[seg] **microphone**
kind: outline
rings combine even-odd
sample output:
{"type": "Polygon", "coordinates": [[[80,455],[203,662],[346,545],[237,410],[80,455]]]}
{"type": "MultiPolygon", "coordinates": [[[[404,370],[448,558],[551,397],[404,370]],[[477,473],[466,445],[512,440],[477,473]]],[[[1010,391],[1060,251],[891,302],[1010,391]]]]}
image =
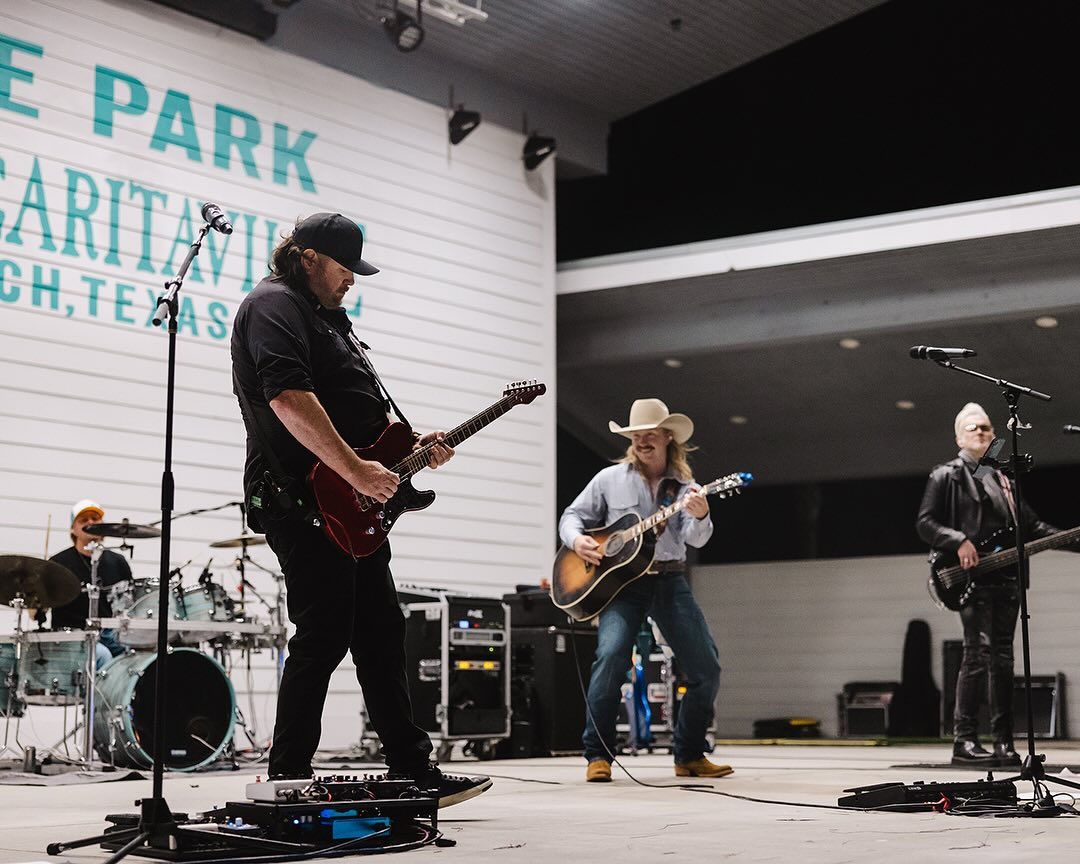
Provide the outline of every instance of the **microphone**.
{"type": "Polygon", "coordinates": [[[1068,424],[1063,426],[1062,431],[1065,434],[1080,434],[1080,426],[1068,424]]]}
{"type": "Polygon", "coordinates": [[[966,348],[946,348],[926,346],[914,346],[909,349],[909,356],[913,359],[921,359],[942,360],[954,358],[964,358],[978,356],[974,350],[966,348]]]}
{"type": "Polygon", "coordinates": [[[206,202],[201,209],[202,216],[206,222],[210,224],[211,228],[219,232],[227,235],[233,233],[233,227],[219,206],[213,203],[206,202]]]}

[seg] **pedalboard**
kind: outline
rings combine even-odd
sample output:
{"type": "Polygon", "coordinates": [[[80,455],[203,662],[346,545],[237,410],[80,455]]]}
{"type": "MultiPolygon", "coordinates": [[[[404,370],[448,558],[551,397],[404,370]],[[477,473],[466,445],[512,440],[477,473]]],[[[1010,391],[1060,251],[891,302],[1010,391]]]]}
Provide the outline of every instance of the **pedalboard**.
{"type": "Polygon", "coordinates": [[[894,811],[905,812],[939,810],[949,810],[958,804],[977,802],[995,802],[1017,806],[1017,793],[1015,784],[1011,781],[980,780],[972,782],[941,782],[885,783],[843,790],[853,794],[838,798],[838,806],[862,809],[887,808],[894,811]]]}

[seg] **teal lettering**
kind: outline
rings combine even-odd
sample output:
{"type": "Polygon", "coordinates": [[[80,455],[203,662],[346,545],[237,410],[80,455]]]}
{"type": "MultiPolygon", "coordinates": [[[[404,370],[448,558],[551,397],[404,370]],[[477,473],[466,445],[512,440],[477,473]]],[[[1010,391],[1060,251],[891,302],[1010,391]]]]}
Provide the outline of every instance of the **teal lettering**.
{"type": "Polygon", "coordinates": [[[118,252],[119,242],[119,227],[120,195],[126,184],[124,180],[106,178],[106,182],[109,187],[109,250],[103,262],[112,265],[119,266],[121,262],[118,252]]]}
{"type": "Polygon", "coordinates": [[[188,296],[182,296],[177,321],[177,330],[179,332],[186,328],[190,329],[191,335],[198,338],[198,331],[195,311],[192,299],[188,296]]]}
{"type": "Polygon", "coordinates": [[[21,270],[16,262],[6,259],[0,259],[0,301],[10,303],[14,303],[18,301],[20,296],[20,289],[18,284],[9,283],[8,278],[9,271],[16,279],[21,278],[21,270]]]}
{"type": "Polygon", "coordinates": [[[75,240],[76,224],[82,222],[87,254],[91,260],[96,260],[97,253],[93,240],[93,231],[90,217],[97,209],[99,198],[97,186],[92,177],[82,172],[67,168],[66,172],[68,180],[67,191],[67,213],[65,239],[62,255],[77,256],[75,240]],[[86,183],[89,202],[81,208],[78,203],[79,182],[86,183]]]}
{"type": "Polygon", "coordinates": [[[274,127],[273,169],[273,181],[280,185],[287,185],[289,167],[294,165],[301,188],[305,191],[315,193],[316,189],[306,158],[307,150],[316,137],[315,133],[306,130],[299,133],[294,143],[289,146],[288,139],[288,126],[275,122],[274,127]]]}
{"type": "Polygon", "coordinates": [[[362,310],[362,293],[357,293],[355,304],[347,313],[352,317],[360,317],[362,310]]]}
{"type": "Polygon", "coordinates": [[[254,246],[254,238],[253,234],[256,217],[252,214],[244,214],[245,229],[244,233],[245,241],[245,276],[241,291],[246,293],[252,290],[254,286],[253,268],[254,246]]]}
{"type": "Polygon", "coordinates": [[[228,308],[220,302],[215,301],[208,304],[208,313],[210,320],[207,331],[208,335],[214,339],[221,340],[225,338],[227,332],[228,308]]]}
{"type": "MultiPolygon", "coordinates": [[[[190,208],[190,200],[185,198],[183,212],[179,221],[175,238],[167,259],[161,269],[161,273],[165,275],[172,275],[175,271],[173,267],[173,261],[178,249],[183,249],[182,258],[195,240],[195,232],[192,224],[190,208]]],[[[197,257],[192,262],[190,273],[193,280],[197,282],[204,282],[197,257]]]]}
{"type": "Polygon", "coordinates": [[[128,299],[128,295],[135,290],[135,286],[121,283],[116,283],[115,316],[115,320],[122,323],[133,324],[135,323],[134,319],[127,316],[124,312],[124,308],[132,305],[132,301],[128,299]]]}
{"type": "Polygon", "coordinates": [[[52,238],[52,233],[47,211],[39,161],[36,156],[33,161],[30,178],[27,183],[19,213],[13,226],[5,238],[8,243],[23,245],[20,232],[23,219],[28,211],[36,211],[42,233],[41,249],[45,251],[56,251],[56,246],[52,238]]]}
{"type": "Polygon", "coordinates": [[[145,86],[135,77],[98,65],[95,69],[94,119],[93,128],[95,133],[107,137],[112,137],[115,113],[121,113],[132,115],[140,115],[146,112],[148,105],[148,92],[145,86]],[[120,81],[128,87],[128,99],[124,102],[117,102],[116,85],[120,81]]]}
{"type": "Polygon", "coordinates": [[[259,176],[253,152],[255,146],[260,143],[261,134],[257,117],[248,113],[219,104],[215,108],[214,163],[218,168],[230,169],[231,150],[234,146],[248,176],[258,179],[259,176]],[[233,133],[233,119],[239,120],[243,128],[242,134],[233,133]]]}
{"type": "Polygon", "coordinates": [[[50,281],[46,283],[43,277],[44,269],[39,265],[34,265],[33,269],[32,290],[31,298],[33,306],[38,307],[42,306],[42,296],[44,292],[49,292],[49,307],[55,311],[59,308],[60,271],[56,268],[50,268],[50,281]]]}
{"type": "Polygon", "coordinates": [[[14,101],[11,96],[12,82],[17,81],[33,83],[33,72],[14,65],[13,52],[20,51],[38,57],[43,57],[43,50],[41,46],[26,42],[0,33],[0,108],[32,118],[38,118],[38,110],[32,106],[14,101]]]}
{"type": "MultiPolygon", "coordinates": [[[[6,179],[6,171],[5,164],[2,158],[0,158],[0,179],[6,179]]],[[[0,232],[2,230],[3,223],[6,217],[6,213],[0,208],[0,232]]]]}
{"type": "Polygon", "coordinates": [[[129,196],[134,198],[137,194],[142,197],[143,205],[143,218],[141,252],[140,258],[137,264],[137,270],[153,273],[154,269],[151,260],[151,250],[153,205],[154,199],[159,199],[164,207],[167,203],[167,195],[162,192],[143,187],[133,181],[129,181],[129,196]]]}
{"type": "Polygon", "coordinates": [[[90,276],[83,274],[81,278],[88,288],[88,312],[91,317],[97,317],[98,311],[99,290],[106,284],[105,280],[95,277],[90,276]]]}
{"type": "Polygon", "coordinates": [[[150,145],[152,149],[164,151],[167,145],[177,146],[185,150],[189,160],[199,162],[203,161],[197,135],[197,129],[189,97],[184,93],[170,89],[166,93],[150,145]],[[180,122],[180,130],[173,132],[173,125],[178,118],[180,122]]]}

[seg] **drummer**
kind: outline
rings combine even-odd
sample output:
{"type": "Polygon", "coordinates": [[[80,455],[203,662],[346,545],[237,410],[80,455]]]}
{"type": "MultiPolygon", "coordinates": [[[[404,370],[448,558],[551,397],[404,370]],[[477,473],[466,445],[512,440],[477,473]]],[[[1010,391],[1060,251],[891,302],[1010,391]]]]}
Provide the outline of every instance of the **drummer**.
{"type": "MultiPolygon", "coordinates": [[[[89,585],[91,576],[91,551],[87,548],[89,544],[102,539],[86,532],[86,526],[102,522],[105,512],[99,504],[87,498],[74,504],[71,510],[70,536],[74,544],[52,556],[51,560],[65,567],[77,576],[85,587],[89,585]]],[[[132,579],[132,573],[127,560],[116,552],[106,549],[101,556],[98,567],[98,583],[102,590],[99,598],[98,617],[110,617],[112,613],[105,589],[109,586],[132,579]]],[[[53,608],[51,615],[51,629],[56,630],[66,629],[79,630],[85,629],[89,611],[89,599],[85,589],[76,598],[67,604],[53,608]]],[[[117,640],[113,630],[102,630],[98,640],[96,664],[98,669],[114,657],[125,653],[125,649],[117,640]]]]}

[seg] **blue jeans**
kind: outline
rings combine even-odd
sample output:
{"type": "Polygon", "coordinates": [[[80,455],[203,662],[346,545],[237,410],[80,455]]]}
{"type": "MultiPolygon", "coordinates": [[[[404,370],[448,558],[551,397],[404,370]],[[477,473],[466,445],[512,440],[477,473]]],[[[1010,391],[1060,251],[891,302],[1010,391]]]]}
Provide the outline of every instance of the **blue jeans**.
{"type": "Polygon", "coordinates": [[[610,759],[609,752],[615,753],[615,728],[621,688],[631,663],[631,649],[645,615],[651,616],[659,627],[673,652],[686,679],[687,690],[682,700],[674,734],[674,759],[677,764],[691,763],[710,750],[705,736],[713,717],[721,670],[717,649],[701,610],[694,599],[684,574],[675,574],[641,576],[622,590],[600,616],[597,652],[592,668],[587,698],[588,710],[583,741],[586,760],[610,759]]]}

